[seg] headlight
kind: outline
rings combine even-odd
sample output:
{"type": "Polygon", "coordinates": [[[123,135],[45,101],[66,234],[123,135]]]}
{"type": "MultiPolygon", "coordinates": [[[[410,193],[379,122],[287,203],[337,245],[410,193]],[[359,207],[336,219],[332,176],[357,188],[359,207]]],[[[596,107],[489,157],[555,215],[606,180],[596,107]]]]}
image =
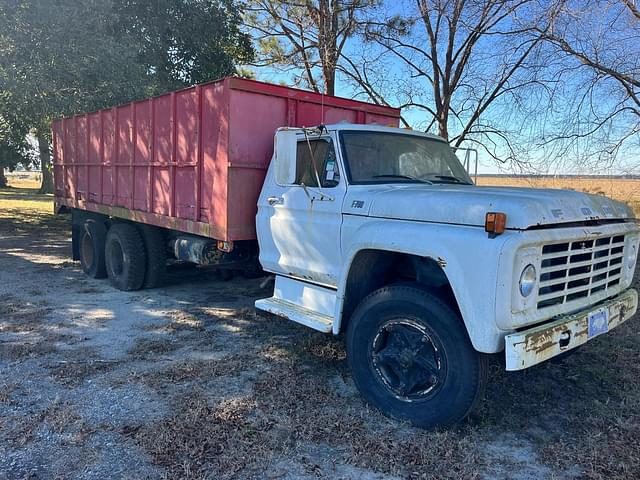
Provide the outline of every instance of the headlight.
{"type": "Polygon", "coordinates": [[[528,264],[523,270],[521,274],[519,284],[519,288],[520,292],[523,297],[528,297],[532,292],[536,284],[537,280],[537,276],[535,267],[531,264],[528,264]]]}
{"type": "Polygon", "coordinates": [[[634,268],[636,264],[637,250],[637,243],[633,243],[629,245],[627,253],[627,264],[628,268],[632,269],[634,268]]]}

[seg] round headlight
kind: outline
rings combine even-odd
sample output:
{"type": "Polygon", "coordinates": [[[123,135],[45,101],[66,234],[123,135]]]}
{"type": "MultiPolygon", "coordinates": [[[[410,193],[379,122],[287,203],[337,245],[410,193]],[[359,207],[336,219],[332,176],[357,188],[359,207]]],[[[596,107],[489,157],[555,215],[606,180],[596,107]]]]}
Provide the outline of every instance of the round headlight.
{"type": "Polygon", "coordinates": [[[527,297],[531,294],[535,286],[537,279],[536,270],[533,265],[529,264],[523,270],[520,277],[519,285],[519,289],[522,296],[527,297]]]}

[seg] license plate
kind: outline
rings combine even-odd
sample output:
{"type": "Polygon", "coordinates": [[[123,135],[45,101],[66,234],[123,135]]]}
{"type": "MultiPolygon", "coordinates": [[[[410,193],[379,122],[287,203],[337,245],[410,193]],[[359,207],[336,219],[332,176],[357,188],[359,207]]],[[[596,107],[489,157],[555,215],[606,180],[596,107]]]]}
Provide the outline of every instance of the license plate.
{"type": "Polygon", "coordinates": [[[588,339],[604,333],[608,332],[609,328],[609,312],[608,307],[604,309],[593,312],[588,315],[588,339]]]}

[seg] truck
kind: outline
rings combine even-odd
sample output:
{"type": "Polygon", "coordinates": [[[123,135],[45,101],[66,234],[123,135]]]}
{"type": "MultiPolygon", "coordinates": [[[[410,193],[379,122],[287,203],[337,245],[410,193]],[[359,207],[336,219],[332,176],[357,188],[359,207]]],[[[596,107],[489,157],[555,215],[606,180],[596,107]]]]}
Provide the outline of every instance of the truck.
{"type": "Polygon", "coordinates": [[[272,297],[256,300],[256,308],[332,335],[343,335],[351,377],[364,400],[389,416],[426,428],[451,426],[467,417],[482,396],[489,355],[502,354],[506,371],[522,370],[571,351],[633,317],[639,298],[632,285],[640,238],[638,224],[630,207],[603,196],[563,190],[476,186],[448,142],[431,134],[399,128],[399,109],[238,78],[227,78],[106,110],[55,120],[52,125],[56,212],[71,212],[72,254],[91,278],[107,278],[116,289],[131,290],[160,286],[167,262],[177,261],[275,276],[272,297]]]}

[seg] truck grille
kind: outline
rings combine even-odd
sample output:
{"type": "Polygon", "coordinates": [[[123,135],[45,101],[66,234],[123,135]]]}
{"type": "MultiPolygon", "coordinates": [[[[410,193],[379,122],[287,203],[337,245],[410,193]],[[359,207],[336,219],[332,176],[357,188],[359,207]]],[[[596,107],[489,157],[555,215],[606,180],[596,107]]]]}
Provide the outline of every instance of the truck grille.
{"type": "Polygon", "coordinates": [[[543,246],[537,308],[541,309],[587,297],[598,292],[604,291],[619,284],[620,280],[624,253],[624,235],[618,235],[592,239],[550,244],[543,246]]]}

